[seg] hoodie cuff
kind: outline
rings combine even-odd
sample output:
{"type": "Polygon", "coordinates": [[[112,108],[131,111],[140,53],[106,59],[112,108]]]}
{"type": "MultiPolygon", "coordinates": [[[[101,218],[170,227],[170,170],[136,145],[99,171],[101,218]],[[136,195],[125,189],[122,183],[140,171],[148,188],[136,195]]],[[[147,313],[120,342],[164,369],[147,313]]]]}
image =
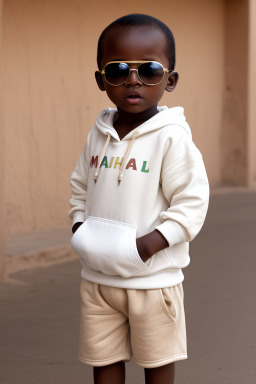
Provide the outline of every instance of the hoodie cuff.
{"type": "Polygon", "coordinates": [[[78,222],[84,222],[85,220],[85,213],[82,211],[78,211],[74,214],[73,219],[72,226],[78,222]]]}
{"type": "Polygon", "coordinates": [[[174,246],[174,245],[185,241],[185,236],[182,229],[179,224],[171,220],[167,220],[155,228],[156,229],[163,235],[169,244],[170,247],[174,246]]]}

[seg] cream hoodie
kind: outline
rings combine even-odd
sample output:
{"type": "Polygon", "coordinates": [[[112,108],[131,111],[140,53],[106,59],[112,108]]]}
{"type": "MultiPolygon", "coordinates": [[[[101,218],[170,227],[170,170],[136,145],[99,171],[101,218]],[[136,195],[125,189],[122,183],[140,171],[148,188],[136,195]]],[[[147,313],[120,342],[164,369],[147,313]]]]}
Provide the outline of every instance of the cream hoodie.
{"type": "Polygon", "coordinates": [[[109,286],[136,289],[153,289],[173,286],[183,281],[184,276],[181,269],[187,266],[190,262],[188,242],[194,238],[202,227],[208,207],[209,189],[208,182],[201,154],[192,141],[190,129],[184,117],[183,108],[179,107],[171,108],[159,107],[159,113],[129,133],[121,141],[112,124],[118,111],[110,108],[102,111],[98,116],[95,125],[89,133],[86,144],[71,176],[72,193],[70,215],[73,220],[73,226],[77,222],[84,222],[72,237],[71,244],[74,250],[79,256],[83,266],[81,276],[87,280],[109,286]],[[155,254],[145,263],[141,260],[136,247],[136,238],[155,230],[160,231],[169,243],[169,247],[155,254]]]}

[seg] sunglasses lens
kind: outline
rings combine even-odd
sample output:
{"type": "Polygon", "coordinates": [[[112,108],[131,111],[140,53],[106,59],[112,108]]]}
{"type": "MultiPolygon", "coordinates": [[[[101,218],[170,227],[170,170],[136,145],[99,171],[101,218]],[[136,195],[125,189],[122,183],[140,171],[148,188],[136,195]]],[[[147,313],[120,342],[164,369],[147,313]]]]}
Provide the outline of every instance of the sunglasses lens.
{"type": "Polygon", "coordinates": [[[119,85],[125,82],[125,81],[129,75],[129,66],[125,63],[109,63],[105,68],[105,77],[106,81],[113,85],[119,85]]]}
{"type": "Polygon", "coordinates": [[[161,81],[164,75],[164,73],[163,68],[161,64],[156,62],[147,62],[149,63],[144,63],[139,66],[138,72],[140,77],[142,81],[146,84],[152,85],[157,84],[161,81]]]}

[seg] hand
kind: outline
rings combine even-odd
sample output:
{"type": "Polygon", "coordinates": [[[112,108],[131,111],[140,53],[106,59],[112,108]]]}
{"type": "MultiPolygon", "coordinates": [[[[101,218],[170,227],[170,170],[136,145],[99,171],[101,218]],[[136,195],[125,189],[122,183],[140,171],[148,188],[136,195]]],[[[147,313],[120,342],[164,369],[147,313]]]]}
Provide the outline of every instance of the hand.
{"type": "Polygon", "coordinates": [[[74,224],[72,228],[72,229],[73,235],[79,227],[83,224],[82,222],[78,222],[74,224]]]}
{"type": "Polygon", "coordinates": [[[152,256],[148,247],[147,240],[146,242],[145,236],[141,237],[136,239],[136,244],[138,252],[143,262],[145,262],[152,256]]]}
{"type": "Polygon", "coordinates": [[[169,245],[167,241],[163,235],[158,230],[154,230],[154,231],[148,234],[143,236],[136,239],[136,243],[138,252],[143,262],[145,262],[156,253],[168,247],[169,245]]]}

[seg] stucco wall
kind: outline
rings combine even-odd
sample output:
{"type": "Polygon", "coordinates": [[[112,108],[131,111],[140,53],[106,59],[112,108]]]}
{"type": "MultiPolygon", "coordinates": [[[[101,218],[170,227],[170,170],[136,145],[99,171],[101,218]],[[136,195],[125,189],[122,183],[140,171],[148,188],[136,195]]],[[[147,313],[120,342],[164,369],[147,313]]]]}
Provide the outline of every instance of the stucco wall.
{"type": "Polygon", "coordinates": [[[248,181],[250,186],[256,187],[256,110],[255,106],[256,96],[256,39],[256,4],[255,0],[250,0],[249,9],[249,72],[248,85],[249,89],[248,91],[249,95],[248,100],[249,100],[248,111],[248,122],[249,126],[248,133],[248,162],[249,166],[248,175],[248,181]]]}
{"type": "Polygon", "coordinates": [[[248,131],[247,127],[248,121],[247,111],[248,103],[248,41],[249,27],[248,18],[249,14],[248,9],[248,1],[240,0],[225,0],[225,65],[223,115],[221,142],[222,154],[222,179],[225,184],[235,184],[246,185],[248,178],[248,131]]]}
{"type": "MultiPolygon", "coordinates": [[[[0,178],[2,181],[0,184],[0,280],[3,275],[4,271],[5,258],[4,251],[4,181],[3,183],[4,177],[4,133],[2,107],[2,100],[3,94],[1,90],[0,93],[0,178]]],[[[2,27],[2,6],[3,2],[0,0],[0,67],[1,65],[1,59],[2,27]]],[[[2,82],[1,71],[0,74],[0,90],[2,89],[2,82]]]]}
{"type": "Polygon", "coordinates": [[[180,81],[176,91],[172,94],[166,94],[161,104],[170,106],[183,105],[193,133],[194,140],[203,154],[211,184],[216,186],[220,181],[220,136],[221,122],[224,50],[224,9],[222,0],[179,0],[159,0],[155,3],[144,0],[117,1],[51,0],[38,1],[22,0],[6,0],[4,4],[3,17],[4,118],[5,138],[5,153],[6,235],[11,235],[68,225],[67,213],[70,194],[69,177],[84,144],[88,130],[92,125],[99,110],[110,105],[106,95],[98,90],[94,78],[94,72],[96,68],[96,46],[99,35],[104,27],[114,19],[124,14],[135,12],[148,13],[161,19],[171,27],[176,38],[177,50],[177,69],[180,73],[180,81]]]}

